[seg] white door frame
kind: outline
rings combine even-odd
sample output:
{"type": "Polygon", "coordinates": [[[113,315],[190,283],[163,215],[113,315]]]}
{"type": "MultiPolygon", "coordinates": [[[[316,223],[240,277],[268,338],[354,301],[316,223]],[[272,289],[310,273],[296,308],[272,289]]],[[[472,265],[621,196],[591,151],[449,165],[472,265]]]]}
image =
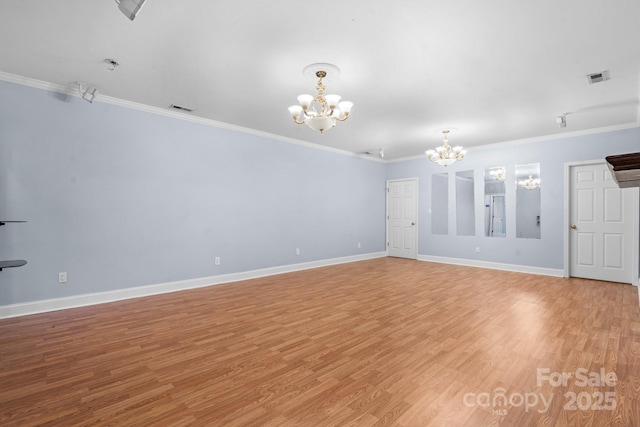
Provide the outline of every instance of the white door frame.
{"type": "MultiPolygon", "coordinates": [[[[570,277],[570,229],[571,213],[570,209],[571,189],[571,168],[577,166],[597,164],[605,164],[605,161],[598,159],[596,160],[565,163],[564,180],[564,190],[565,194],[564,201],[564,277],[570,277]]],[[[633,188],[631,192],[632,193],[633,217],[631,221],[632,225],[631,236],[632,234],[632,263],[631,267],[632,283],[635,287],[639,285],[640,230],[638,230],[638,225],[640,220],[639,197],[640,188],[633,188]]]]}
{"type": "Polygon", "coordinates": [[[419,222],[418,217],[419,211],[418,207],[419,197],[419,181],[417,177],[412,178],[396,179],[386,180],[386,210],[385,226],[386,232],[385,231],[386,239],[386,256],[389,256],[389,247],[388,245],[390,241],[389,230],[389,192],[390,184],[394,182],[404,182],[411,181],[415,182],[415,191],[414,216],[416,219],[416,224],[413,228],[415,234],[414,236],[416,259],[418,258],[419,248],[418,244],[419,231],[418,233],[419,222]]]}

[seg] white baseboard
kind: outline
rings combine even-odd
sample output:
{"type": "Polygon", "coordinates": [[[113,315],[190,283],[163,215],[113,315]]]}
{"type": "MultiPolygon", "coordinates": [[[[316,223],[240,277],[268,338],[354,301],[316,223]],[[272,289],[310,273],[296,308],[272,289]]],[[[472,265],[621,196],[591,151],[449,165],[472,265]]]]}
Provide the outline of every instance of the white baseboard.
{"type": "Polygon", "coordinates": [[[564,269],[556,269],[519,265],[481,261],[435,256],[423,255],[419,255],[417,260],[424,261],[469,266],[508,271],[542,275],[557,277],[564,277],[564,269]]]}
{"type": "Polygon", "coordinates": [[[377,258],[386,257],[386,252],[364,254],[281,266],[236,273],[179,281],[88,294],[0,306],[0,319],[74,308],[160,294],[233,282],[310,269],[377,258]]]}

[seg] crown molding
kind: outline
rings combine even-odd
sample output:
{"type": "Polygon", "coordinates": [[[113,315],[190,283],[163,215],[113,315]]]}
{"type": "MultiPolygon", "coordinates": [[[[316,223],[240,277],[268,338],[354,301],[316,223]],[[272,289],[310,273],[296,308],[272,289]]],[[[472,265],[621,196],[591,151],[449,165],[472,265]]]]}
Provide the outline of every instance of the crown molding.
{"type": "MultiPolygon", "coordinates": [[[[230,124],[196,116],[186,113],[178,112],[118,98],[99,93],[93,102],[113,105],[136,110],[148,113],[218,128],[242,133],[314,149],[376,162],[380,162],[380,159],[364,157],[352,152],[340,149],[316,144],[306,141],[230,124]]],[[[70,90],[70,85],[62,85],[13,74],[0,71],[0,81],[12,83],[52,92],[60,93],[68,96],[72,96],[80,98],[80,94],[75,90],[70,90]]]]}
{"type": "MultiPolygon", "coordinates": [[[[566,139],[576,137],[629,129],[640,128],[640,114],[637,122],[632,122],[623,124],[577,131],[542,136],[509,141],[500,142],[469,147],[467,152],[472,152],[478,150],[502,148],[506,147],[550,141],[566,139]]],[[[390,160],[387,162],[392,163],[407,161],[411,160],[426,159],[425,155],[416,155],[390,160]]]]}
{"type": "MultiPolygon", "coordinates": [[[[233,131],[314,149],[325,151],[369,161],[380,163],[394,163],[421,159],[425,158],[424,154],[393,159],[382,159],[327,146],[316,144],[306,141],[230,124],[179,112],[113,97],[100,93],[93,102],[100,102],[195,123],[233,131]]],[[[469,152],[486,149],[491,149],[556,140],[636,128],[640,128],[640,108],[638,108],[638,117],[636,121],[619,125],[542,136],[509,141],[505,141],[476,146],[467,148],[469,152]]],[[[0,81],[4,81],[48,91],[61,93],[70,96],[81,97],[76,91],[70,92],[69,85],[62,85],[0,71],[0,81]]]]}
{"type": "Polygon", "coordinates": [[[554,134],[517,140],[499,142],[472,147],[470,149],[476,150],[500,148],[519,145],[558,140],[609,132],[636,128],[640,127],[640,122],[631,122],[622,124],[596,128],[560,133],[562,134],[554,134]]]}

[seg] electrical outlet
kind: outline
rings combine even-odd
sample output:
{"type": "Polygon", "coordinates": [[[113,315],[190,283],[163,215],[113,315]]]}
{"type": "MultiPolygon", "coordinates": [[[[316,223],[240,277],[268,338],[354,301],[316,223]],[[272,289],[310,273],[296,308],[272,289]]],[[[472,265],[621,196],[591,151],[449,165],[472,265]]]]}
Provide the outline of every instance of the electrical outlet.
{"type": "Polygon", "coordinates": [[[215,257],[214,261],[215,265],[220,265],[221,263],[221,258],[219,257],[215,257]]]}
{"type": "Polygon", "coordinates": [[[476,247],[475,252],[477,254],[481,253],[480,252],[480,247],[476,247]]]}
{"type": "Polygon", "coordinates": [[[358,242],[357,244],[357,248],[361,248],[361,242],[358,242]]]}
{"type": "Polygon", "coordinates": [[[67,273],[65,272],[59,272],[58,275],[58,283],[67,283],[67,273]]]}
{"type": "Polygon", "coordinates": [[[297,254],[295,255],[300,255],[300,248],[296,248],[295,253],[297,254]]]}

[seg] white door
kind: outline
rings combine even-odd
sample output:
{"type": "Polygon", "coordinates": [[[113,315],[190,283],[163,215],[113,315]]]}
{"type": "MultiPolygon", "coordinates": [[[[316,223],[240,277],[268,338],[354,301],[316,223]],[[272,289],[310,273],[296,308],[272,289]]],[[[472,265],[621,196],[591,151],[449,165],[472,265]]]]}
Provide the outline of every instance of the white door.
{"type": "Polygon", "coordinates": [[[387,187],[387,236],[388,256],[417,259],[417,180],[413,180],[389,181],[387,187]]]}
{"type": "Polygon", "coordinates": [[[613,179],[605,163],[574,166],[570,168],[570,207],[569,220],[570,276],[609,281],[632,283],[632,274],[633,234],[635,230],[633,202],[635,198],[632,189],[620,189],[613,179]]]}

